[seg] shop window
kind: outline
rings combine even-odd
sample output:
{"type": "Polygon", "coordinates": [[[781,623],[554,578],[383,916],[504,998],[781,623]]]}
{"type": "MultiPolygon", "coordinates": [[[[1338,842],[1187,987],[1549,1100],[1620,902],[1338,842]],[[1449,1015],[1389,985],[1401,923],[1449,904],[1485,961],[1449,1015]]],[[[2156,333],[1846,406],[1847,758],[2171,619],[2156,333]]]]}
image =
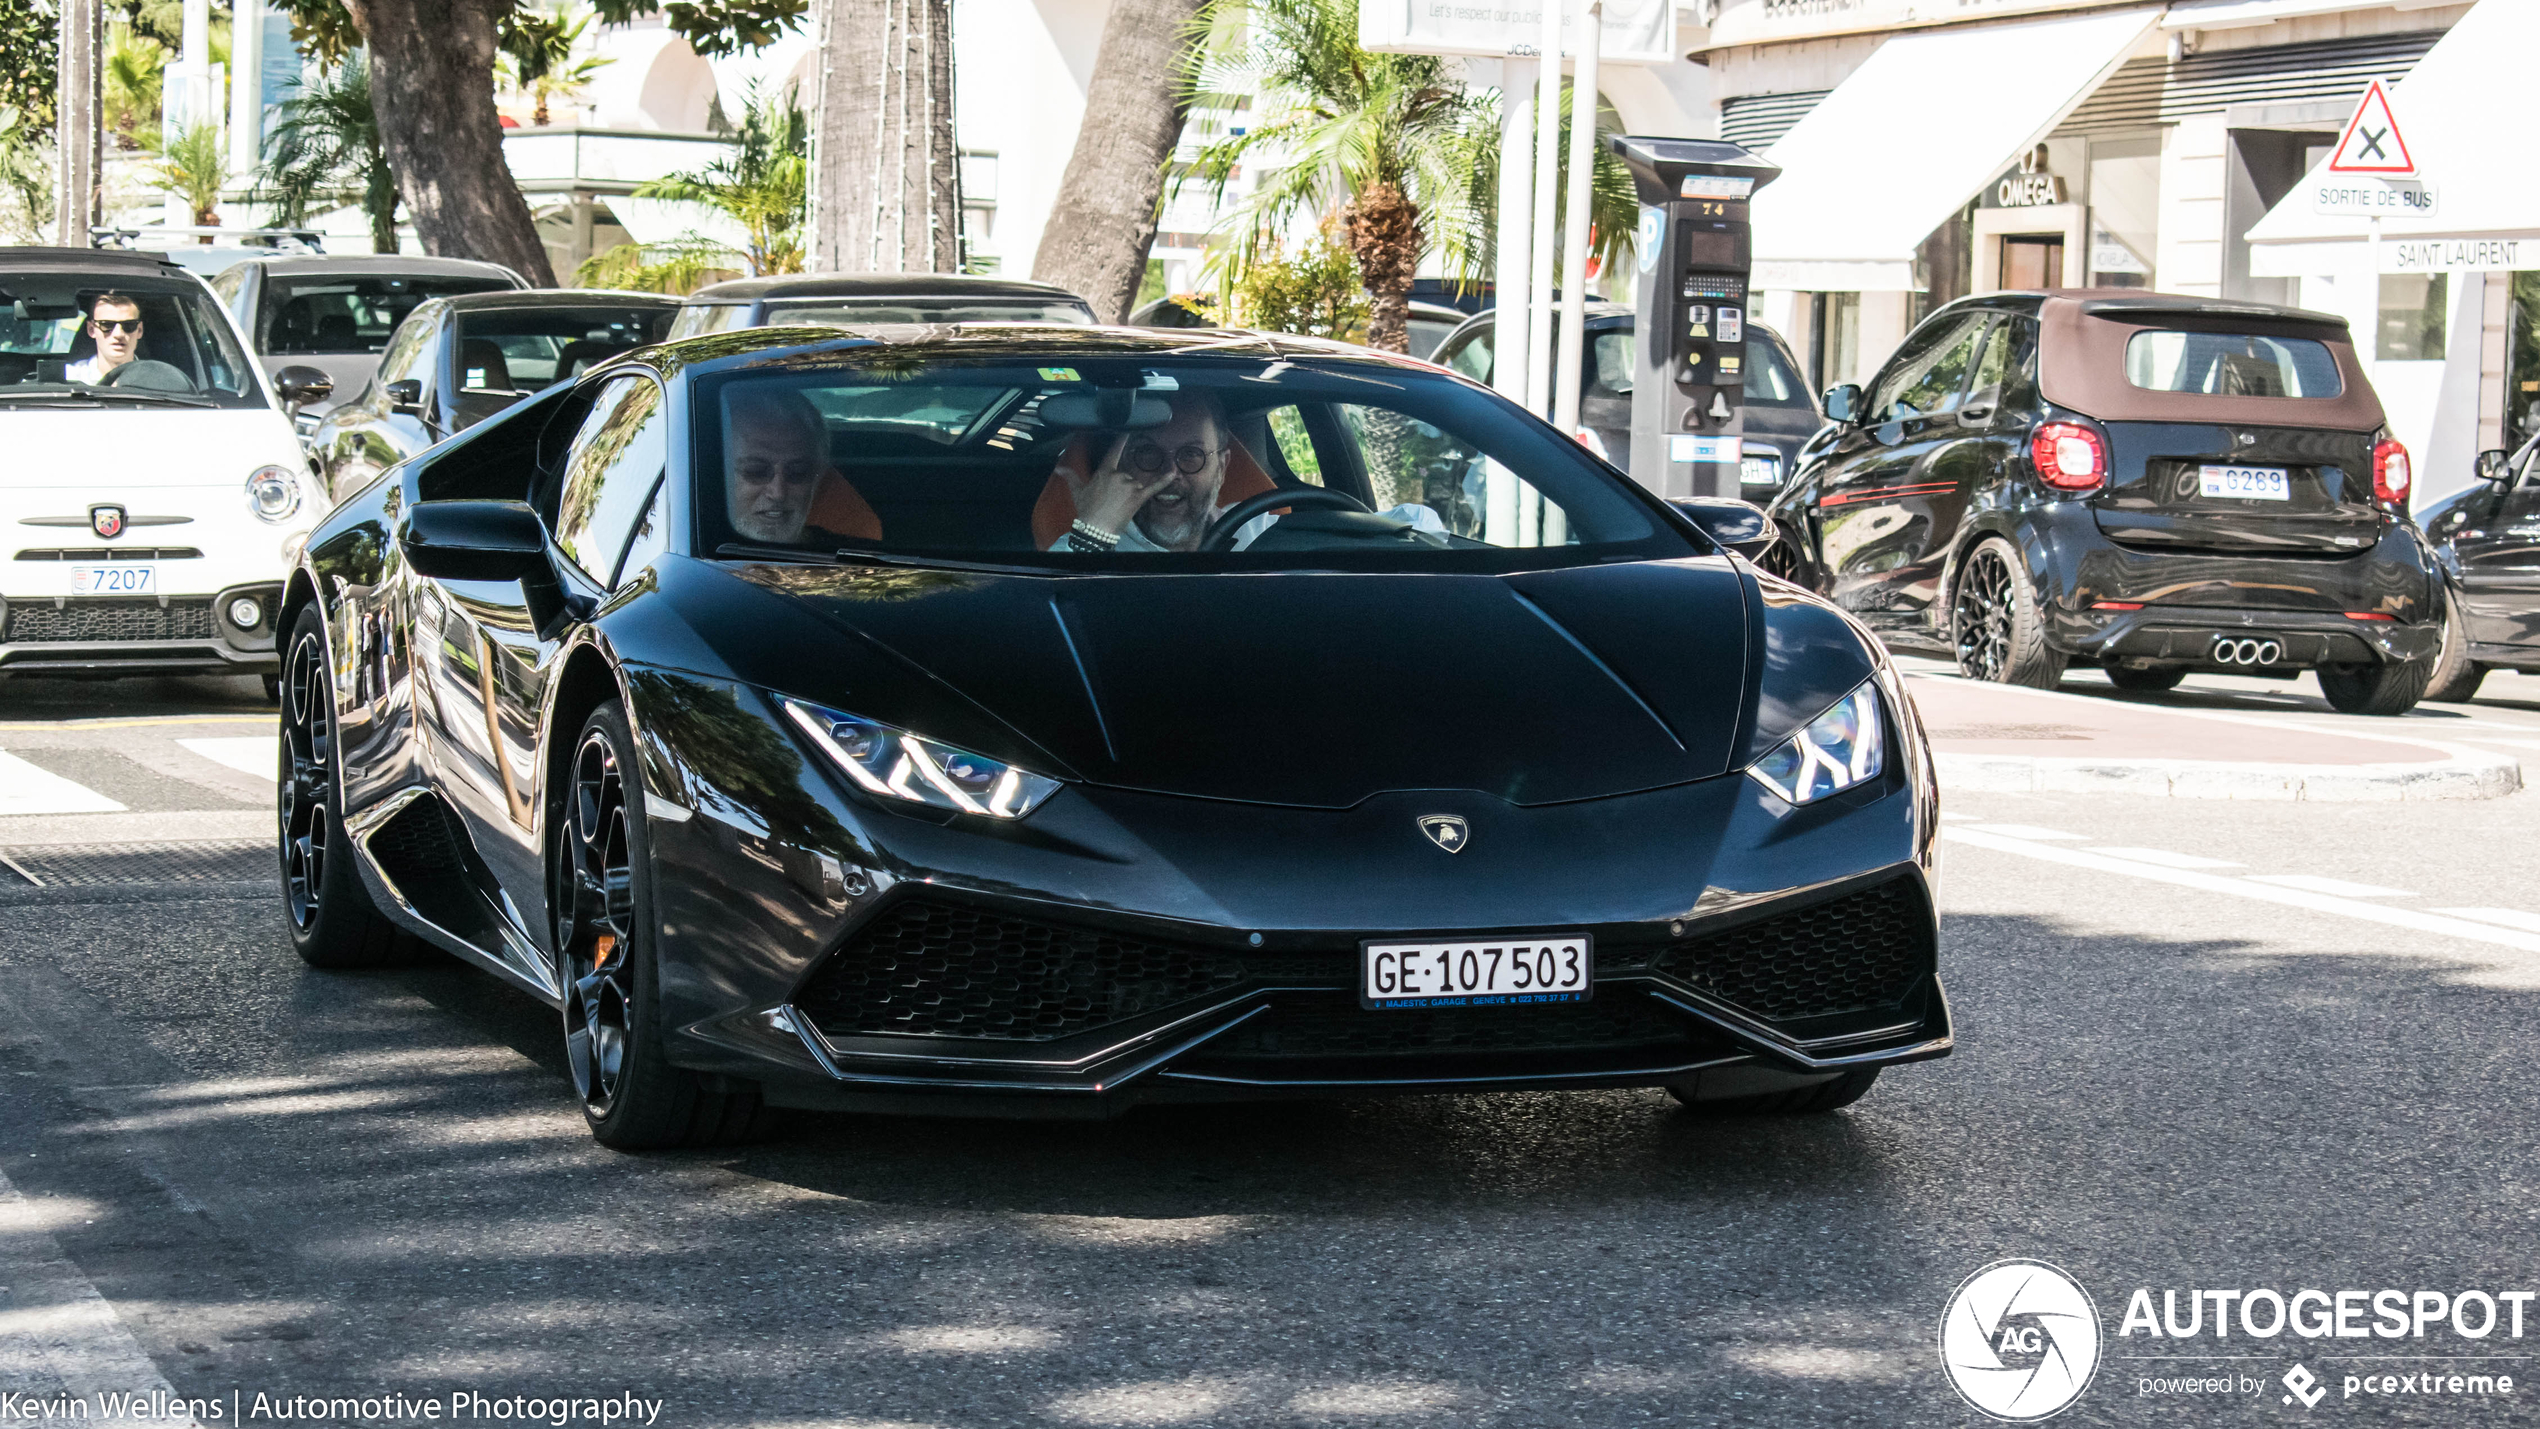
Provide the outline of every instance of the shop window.
{"type": "Polygon", "coordinates": [[[1857,292],[1826,292],[1813,294],[1810,333],[1810,362],[1812,387],[1819,392],[1843,383],[1859,381],[1866,375],[1860,371],[1861,345],[1861,295],[1857,292]]]}
{"type": "Polygon", "coordinates": [[[2386,274],[2381,276],[2376,337],[2376,358],[2383,361],[2439,361],[2444,357],[2448,311],[2448,274],[2386,274]]]}
{"type": "Polygon", "coordinates": [[[2154,286],[2160,191],[2160,141],[2156,138],[2101,140],[2091,143],[2088,165],[2088,283],[2095,287],[2150,288],[2154,286]]]}
{"type": "Polygon", "coordinates": [[[2505,414],[2507,424],[2506,445],[2516,446],[2540,430],[2540,272],[2520,271],[2510,274],[2509,339],[2505,414]]]}

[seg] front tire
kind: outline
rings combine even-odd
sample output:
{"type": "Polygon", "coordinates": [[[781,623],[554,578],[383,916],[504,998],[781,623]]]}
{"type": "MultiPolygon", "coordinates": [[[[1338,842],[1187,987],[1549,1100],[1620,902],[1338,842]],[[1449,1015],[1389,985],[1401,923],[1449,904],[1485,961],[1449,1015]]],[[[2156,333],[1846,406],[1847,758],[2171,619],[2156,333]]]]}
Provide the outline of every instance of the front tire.
{"type": "Polygon", "coordinates": [[[2467,702],[2475,696],[2487,672],[2487,667],[2469,657],[2468,644],[2455,602],[2447,602],[2442,643],[2422,699],[2442,703],[2467,702]]]}
{"type": "Polygon", "coordinates": [[[2372,665],[2321,666],[2315,671],[2323,692],[2331,706],[2342,713],[2389,718],[2405,714],[2424,697],[2433,667],[2429,662],[2395,661],[2372,665]]]}
{"type": "Polygon", "coordinates": [[[1759,1116],[1820,1115],[1858,1102],[1876,1082],[1881,1069],[1874,1067],[1851,1070],[1821,1084],[1786,1091],[1714,1100],[1694,1100],[1678,1087],[1669,1090],[1690,1112],[1698,1117],[1724,1119],[1759,1116]]]}
{"type": "Polygon", "coordinates": [[[2050,690],[2059,685],[2068,657],[2046,645],[2043,616],[2021,560],[2010,543],[1997,537],[1983,541],[1968,555],[1958,575],[1953,593],[1951,635],[1959,669],[1970,678],[2050,690]]]}
{"type": "Polygon", "coordinates": [[[343,829],[335,717],[322,619],[314,606],[304,607],[293,626],[282,678],[281,740],[277,778],[281,876],[288,930],[295,953],[311,966],[332,969],[381,967],[407,961],[413,951],[412,940],[380,913],[354,867],[350,839],[343,829]]]}
{"type": "Polygon", "coordinates": [[[764,1113],[756,1091],[710,1091],[703,1076],[668,1062],[661,1028],[656,932],[648,835],[632,731],[621,703],[612,700],[591,713],[577,735],[550,855],[555,944],[565,985],[563,1031],[569,1065],[590,1131],[605,1146],[626,1151],[728,1144],[758,1132],[764,1113]]]}

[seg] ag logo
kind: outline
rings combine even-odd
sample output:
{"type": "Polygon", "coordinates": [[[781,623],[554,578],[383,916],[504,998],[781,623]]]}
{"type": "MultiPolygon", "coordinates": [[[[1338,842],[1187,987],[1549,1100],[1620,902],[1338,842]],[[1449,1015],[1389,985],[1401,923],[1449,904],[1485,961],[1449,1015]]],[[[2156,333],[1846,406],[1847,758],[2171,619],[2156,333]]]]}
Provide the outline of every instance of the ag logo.
{"type": "Polygon", "coordinates": [[[2037,1260],[2013,1259],[1988,1264],[1960,1286],[1947,1305],[1940,1335],[1942,1365],[1953,1387],[1979,1412],[2006,1421],[2035,1421],[2054,1416],[2077,1400],[2090,1382],[2100,1357],[2100,1324],[2092,1301],[2080,1285],[2056,1266],[2037,1260]]]}

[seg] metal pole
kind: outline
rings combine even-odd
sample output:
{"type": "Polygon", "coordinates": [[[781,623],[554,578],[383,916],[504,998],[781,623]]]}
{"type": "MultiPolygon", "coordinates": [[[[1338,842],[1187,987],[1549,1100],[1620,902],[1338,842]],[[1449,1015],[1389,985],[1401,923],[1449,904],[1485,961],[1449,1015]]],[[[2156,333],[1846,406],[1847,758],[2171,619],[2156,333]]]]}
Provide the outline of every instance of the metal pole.
{"type": "Polygon", "coordinates": [[[58,186],[56,241],[61,247],[91,247],[90,229],[99,221],[98,204],[100,177],[102,9],[100,0],[62,0],[59,9],[57,126],[58,186]]]}
{"type": "Polygon", "coordinates": [[[1542,0],[1543,34],[1536,108],[1537,134],[1532,210],[1526,403],[1539,416],[1549,412],[1552,322],[1551,299],[1555,283],[1555,213],[1560,113],[1563,0],[1542,0]]]}
{"type": "Polygon", "coordinates": [[[230,170],[243,181],[251,177],[260,162],[265,58],[263,51],[265,5],[262,0],[233,0],[233,21],[229,75],[230,91],[230,170]]]}
{"type": "Polygon", "coordinates": [[[1601,0],[1578,0],[1576,12],[1579,33],[1574,62],[1566,202],[1562,233],[1560,325],[1557,332],[1557,362],[1552,393],[1553,421],[1566,435],[1578,430],[1584,330],[1583,326],[1595,136],[1596,90],[1601,44],[1601,0]]]}
{"type": "MultiPolygon", "coordinates": [[[[1495,316],[1493,338],[1492,386],[1502,395],[1520,403],[1526,401],[1534,154],[1532,126],[1536,62],[1512,56],[1503,61],[1501,91],[1502,127],[1494,251],[1495,316]]],[[[1507,546],[1516,543],[1517,477],[1494,461],[1486,466],[1485,539],[1492,545],[1507,546]]]]}

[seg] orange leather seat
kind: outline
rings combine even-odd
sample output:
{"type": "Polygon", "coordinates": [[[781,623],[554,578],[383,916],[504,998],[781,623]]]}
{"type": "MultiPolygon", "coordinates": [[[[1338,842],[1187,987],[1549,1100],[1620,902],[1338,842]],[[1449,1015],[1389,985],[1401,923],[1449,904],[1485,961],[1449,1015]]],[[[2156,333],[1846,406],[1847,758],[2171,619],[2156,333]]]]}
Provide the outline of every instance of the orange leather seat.
{"type": "MultiPolygon", "coordinates": [[[[1090,475],[1089,445],[1086,435],[1078,434],[1063,448],[1033,511],[1031,521],[1036,548],[1046,550],[1069,530],[1078,515],[1072,493],[1064,474],[1072,474],[1080,479],[1090,475]]],[[[1278,487],[1238,440],[1229,433],[1225,475],[1219,491],[1219,509],[1278,487]]]]}
{"type": "Polygon", "coordinates": [[[878,515],[855,487],[833,470],[824,474],[814,496],[807,524],[842,538],[876,542],[883,538],[883,527],[878,515]]]}

